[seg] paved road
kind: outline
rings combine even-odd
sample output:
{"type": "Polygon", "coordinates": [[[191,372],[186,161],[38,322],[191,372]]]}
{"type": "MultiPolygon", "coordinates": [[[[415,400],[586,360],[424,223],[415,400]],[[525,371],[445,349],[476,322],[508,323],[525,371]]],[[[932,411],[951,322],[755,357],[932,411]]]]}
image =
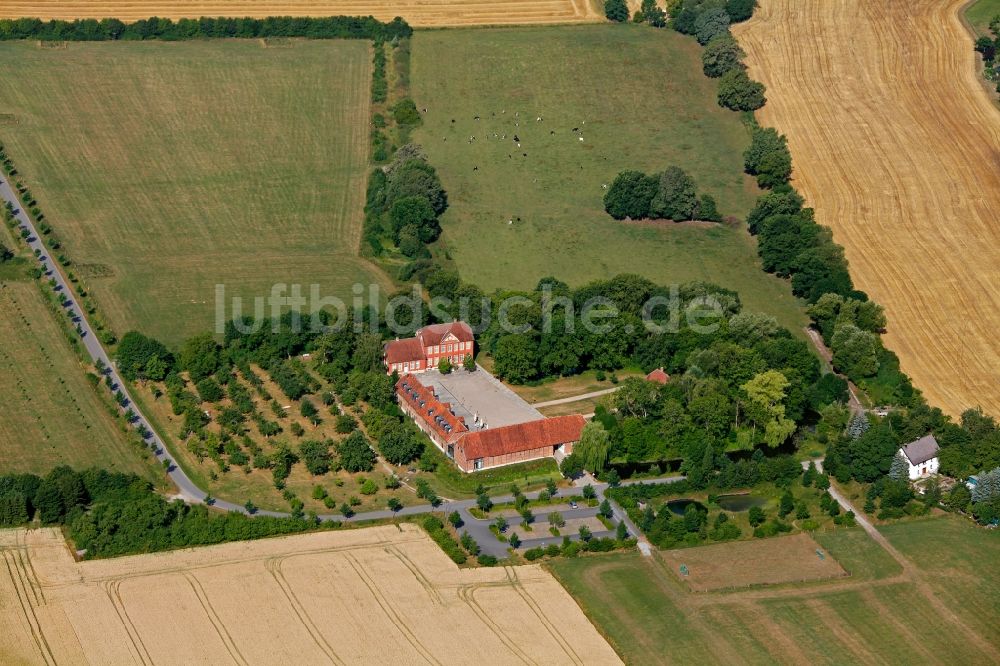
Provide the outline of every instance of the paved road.
{"type": "Polygon", "coordinates": [[[578,395],[536,403],[532,403],[531,407],[539,408],[575,402],[598,397],[612,393],[618,390],[619,386],[578,395]]]}
{"type": "MultiPolygon", "coordinates": [[[[47,277],[56,281],[55,291],[65,296],[64,309],[70,319],[82,331],[81,340],[86,351],[94,362],[100,361],[104,363],[113,383],[112,391],[120,390],[126,398],[126,405],[120,409],[124,414],[130,406],[137,417],[132,424],[137,430],[143,427],[148,434],[146,441],[159,461],[170,460],[163,442],[133,401],[127,385],[123,382],[106,351],[100,342],[86,317],[57,262],[52,260],[35,227],[23,210],[8,180],[0,174],[0,198],[14,206],[16,219],[20,227],[28,230],[27,245],[34,251],[39,251],[39,264],[47,277]]],[[[206,493],[196,486],[180,467],[172,465],[168,473],[183,499],[190,502],[200,502],[206,497],[206,493]]],[[[217,506],[224,509],[245,511],[242,507],[220,501],[217,506]]]]}

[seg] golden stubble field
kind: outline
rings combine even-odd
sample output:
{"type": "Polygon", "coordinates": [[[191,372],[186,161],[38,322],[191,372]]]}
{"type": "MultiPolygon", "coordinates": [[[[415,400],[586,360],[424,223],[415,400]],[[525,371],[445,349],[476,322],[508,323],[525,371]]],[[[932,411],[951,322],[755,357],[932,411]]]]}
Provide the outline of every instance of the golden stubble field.
{"type": "Polygon", "coordinates": [[[592,0],[266,0],[260,2],[244,0],[84,0],[10,0],[0,3],[0,18],[37,17],[44,19],[104,18],[113,17],[129,22],[154,16],[174,19],[207,16],[258,17],[279,16],[328,16],[332,15],[371,16],[386,21],[400,15],[415,27],[570,23],[604,21],[603,13],[598,12],[592,0]]]}
{"type": "Polygon", "coordinates": [[[845,246],[855,283],[886,307],[889,325],[885,341],[931,403],[954,415],[974,405],[1000,416],[1000,345],[995,334],[1000,325],[1000,113],[978,82],[971,40],[958,15],[964,0],[762,0],[754,18],[734,31],[747,53],[751,76],[766,83],[768,101],[759,119],[787,134],[795,163],[794,184],[816,210],[818,222],[833,227],[835,240],[845,246]]]}
{"type": "Polygon", "coordinates": [[[0,530],[0,663],[287,664],[333,663],[338,664],[468,664],[472,663],[609,664],[621,661],[554,578],[538,566],[459,570],[418,527],[406,524],[340,532],[327,532],[100,561],[74,562],[58,530],[0,530]]]}

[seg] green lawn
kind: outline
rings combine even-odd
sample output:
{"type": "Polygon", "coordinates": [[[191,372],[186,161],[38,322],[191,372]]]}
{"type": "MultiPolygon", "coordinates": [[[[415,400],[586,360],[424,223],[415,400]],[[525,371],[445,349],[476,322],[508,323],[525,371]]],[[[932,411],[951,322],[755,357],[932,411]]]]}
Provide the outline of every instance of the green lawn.
{"type": "Polygon", "coordinates": [[[890,542],[926,573],[926,580],[932,588],[963,621],[981,634],[992,638],[992,643],[1000,650],[1000,571],[1000,531],[971,527],[967,521],[954,516],[888,525],[880,529],[890,542]]]}
{"type": "Polygon", "coordinates": [[[624,272],[637,272],[663,284],[701,279],[739,290],[748,309],[771,312],[785,325],[797,330],[806,320],[786,283],[761,272],[752,239],[740,224],[712,227],[616,222],[604,213],[602,184],[609,184],[620,170],[631,168],[654,172],[676,163],[690,172],[701,189],[715,197],[723,214],[743,218],[759,192],[742,171],[742,153],[750,139],[738,115],[720,108],[716,102],[716,82],[702,75],[697,42],[676,33],[639,26],[592,25],[588,26],[418,32],[413,38],[412,89],[418,108],[425,109],[423,126],[413,134],[441,174],[451,206],[442,219],[445,245],[464,278],[486,288],[532,288],[540,277],[554,275],[574,285],[624,272]]]}
{"type": "Polygon", "coordinates": [[[947,517],[901,523],[882,528],[885,535],[917,566],[920,583],[894,578],[902,569],[859,528],[816,534],[815,539],[852,574],[851,578],[770,589],[701,594],[687,592],[658,558],[648,559],[634,553],[552,560],[547,565],[628,664],[687,663],[844,663],[937,664],[994,662],[1000,646],[1000,534],[977,528],[963,520],[947,517]],[[967,639],[964,626],[977,633],[985,649],[967,639]],[[944,603],[936,608],[926,593],[944,603]]]}
{"type": "Polygon", "coordinates": [[[0,473],[29,472],[44,475],[57,465],[64,464],[80,469],[96,466],[115,471],[135,472],[148,479],[162,483],[164,475],[153,466],[152,455],[142,456],[139,448],[128,442],[119,424],[110,416],[107,406],[88,383],[79,360],[36,286],[22,277],[18,278],[8,264],[0,269],[0,419],[0,473]]]}
{"type": "MultiPolygon", "coordinates": [[[[255,39],[174,42],[72,43],[63,49],[41,49],[34,43],[0,43],[0,113],[13,120],[0,125],[0,136],[76,265],[72,269],[87,280],[116,332],[136,328],[171,343],[214,326],[216,284],[224,284],[229,296],[267,296],[275,283],[319,284],[322,295],[350,296],[352,283],[385,280],[357,255],[366,177],[371,44],[360,40],[291,42],[283,48],[265,48],[255,39]]],[[[253,302],[244,300],[244,312],[252,312],[253,302]]]]}
{"type": "Polygon", "coordinates": [[[967,7],[965,14],[966,18],[980,36],[992,36],[989,31],[989,24],[992,18],[1000,14],[1000,0],[978,0],[967,7]]]}

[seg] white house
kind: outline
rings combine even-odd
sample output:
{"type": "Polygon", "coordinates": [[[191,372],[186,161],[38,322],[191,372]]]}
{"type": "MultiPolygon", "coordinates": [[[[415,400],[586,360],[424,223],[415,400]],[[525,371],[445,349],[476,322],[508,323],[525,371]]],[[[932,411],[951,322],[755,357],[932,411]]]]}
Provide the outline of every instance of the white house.
{"type": "Polygon", "coordinates": [[[900,451],[908,463],[908,476],[911,481],[937,473],[939,469],[939,462],[938,453],[940,448],[933,435],[927,435],[919,439],[903,446],[900,451]]]}

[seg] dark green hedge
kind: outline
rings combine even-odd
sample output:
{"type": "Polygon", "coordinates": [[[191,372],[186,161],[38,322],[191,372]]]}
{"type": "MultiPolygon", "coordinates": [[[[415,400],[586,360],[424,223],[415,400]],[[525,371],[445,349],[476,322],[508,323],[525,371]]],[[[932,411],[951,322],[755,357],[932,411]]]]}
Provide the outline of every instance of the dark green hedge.
{"type": "Polygon", "coordinates": [[[0,40],[35,39],[49,41],[179,40],[210,38],[298,37],[316,39],[347,38],[385,40],[408,37],[412,34],[412,29],[400,16],[385,24],[372,17],[331,16],[324,17],[212,18],[174,20],[154,17],[129,23],[116,19],[82,19],[71,21],[56,20],[44,21],[36,18],[0,19],[0,40]]]}

